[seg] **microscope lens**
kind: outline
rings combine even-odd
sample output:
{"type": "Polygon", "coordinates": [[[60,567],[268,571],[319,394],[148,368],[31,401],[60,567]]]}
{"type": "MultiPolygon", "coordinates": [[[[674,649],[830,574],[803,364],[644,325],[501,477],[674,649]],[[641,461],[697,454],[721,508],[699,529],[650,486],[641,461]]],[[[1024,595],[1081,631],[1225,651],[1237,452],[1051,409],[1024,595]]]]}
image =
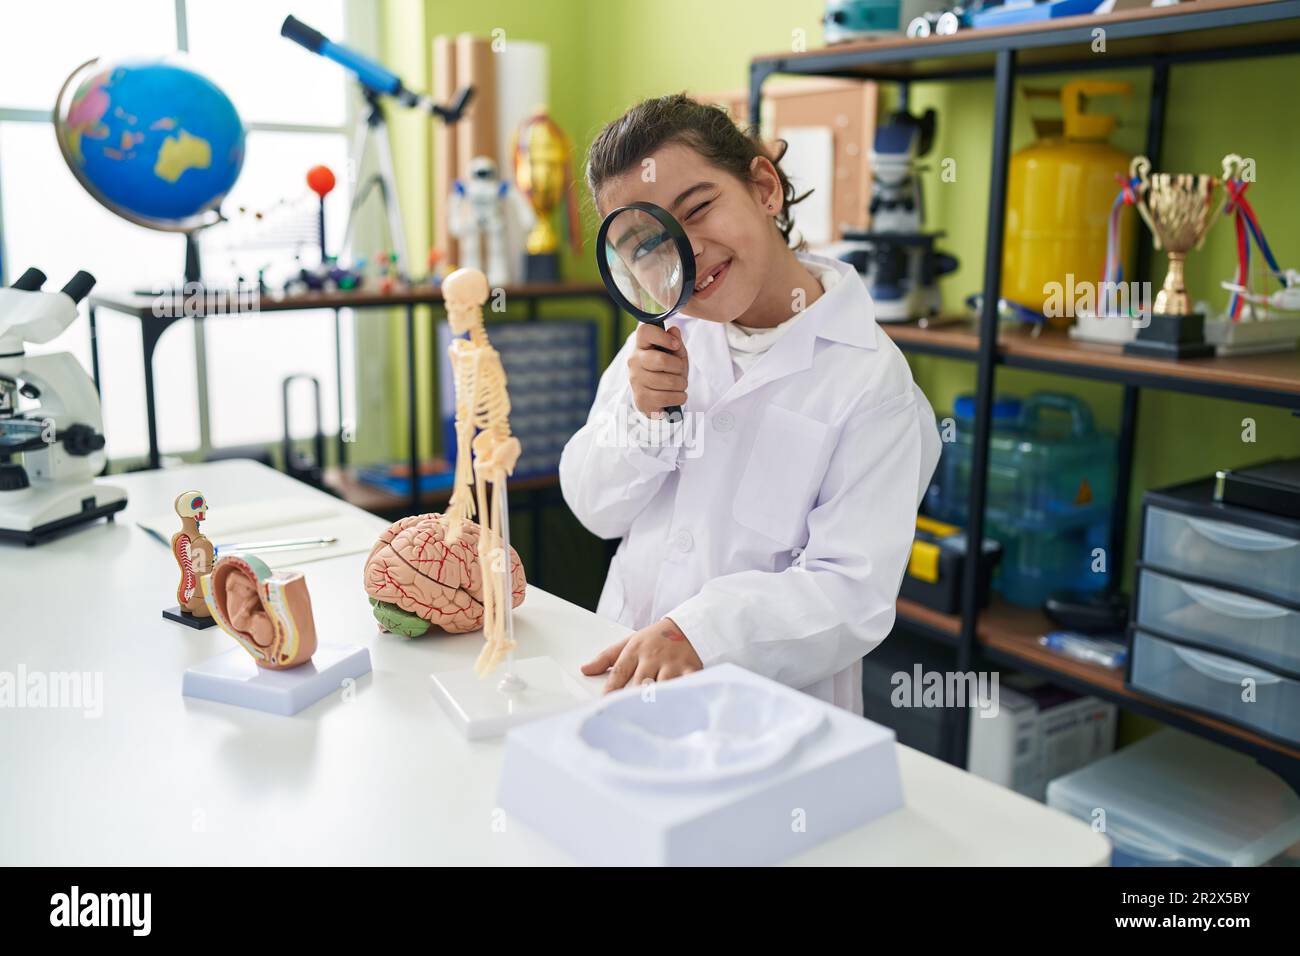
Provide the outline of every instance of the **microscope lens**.
{"type": "Polygon", "coordinates": [[[45,274],[35,267],[30,267],[13,284],[11,288],[22,291],[36,291],[40,290],[46,280],[45,274]]]}

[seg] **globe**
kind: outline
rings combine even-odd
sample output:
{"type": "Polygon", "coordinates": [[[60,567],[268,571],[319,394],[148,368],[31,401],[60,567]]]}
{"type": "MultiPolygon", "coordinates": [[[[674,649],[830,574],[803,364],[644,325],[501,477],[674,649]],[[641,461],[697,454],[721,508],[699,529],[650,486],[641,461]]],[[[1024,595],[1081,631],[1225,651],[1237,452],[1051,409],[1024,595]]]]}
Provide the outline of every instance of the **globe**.
{"type": "Polygon", "coordinates": [[[128,60],[106,65],[94,59],[76,69],[64,84],[54,110],[54,127],[63,155],[82,186],[101,203],[124,219],[156,229],[189,232],[220,220],[219,204],[236,182],[244,160],[245,129],[232,103],[219,87],[174,56],[163,59],[128,60]]]}

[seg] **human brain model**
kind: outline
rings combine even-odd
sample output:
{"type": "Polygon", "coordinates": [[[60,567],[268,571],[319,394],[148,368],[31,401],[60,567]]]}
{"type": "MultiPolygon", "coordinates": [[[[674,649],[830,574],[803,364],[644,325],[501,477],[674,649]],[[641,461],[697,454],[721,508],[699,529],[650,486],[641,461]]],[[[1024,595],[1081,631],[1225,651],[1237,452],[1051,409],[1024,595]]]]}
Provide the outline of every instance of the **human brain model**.
{"type": "MultiPolygon", "coordinates": [[[[478,554],[479,524],[463,520],[457,541],[446,543],[451,520],[442,514],[432,513],[404,518],[390,525],[379,537],[364,566],[365,589],[381,629],[411,637],[423,635],[433,627],[449,633],[462,633],[482,629],[484,616],[482,572],[478,554]]],[[[512,608],[523,603],[526,585],[524,569],[516,551],[510,548],[512,608]]]]}

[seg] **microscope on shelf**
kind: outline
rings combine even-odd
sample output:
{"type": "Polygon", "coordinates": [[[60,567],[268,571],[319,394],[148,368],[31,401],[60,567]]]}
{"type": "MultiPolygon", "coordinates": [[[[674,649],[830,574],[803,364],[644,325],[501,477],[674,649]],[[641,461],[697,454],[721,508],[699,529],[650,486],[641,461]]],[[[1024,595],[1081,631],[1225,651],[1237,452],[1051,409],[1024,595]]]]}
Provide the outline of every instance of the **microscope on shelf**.
{"type": "Polygon", "coordinates": [[[78,360],[69,352],[29,355],[25,346],[49,343],[77,318],[77,305],[95,285],[95,278],[81,270],[58,292],[40,291],[47,278],[38,269],[30,268],[9,288],[0,288],[0,540],[13,540],[32,545],[78,525],[112,515],[126,506],[126,492],[92,480],[106,465],[101,407],[95,385],[78,360]]]}
{"type": "Polygon", "coordinates": [[[935,112],[929,109],[921,118],[908,113],[905,105],[877,129],[870,157],[873,181],[870,209],[870,228],[865,231],[844,231],[843,239],[850,249],[840,257],[853,265],[861,274],[875,305],[875,318],[882,322],[901,322],[936,317],[942,304],[937,279],[957,268],[956,258],[935,249],[935,242],[944,233],[923,231],[924,209],[918,162],[931,149],[935,128],[935,112]]]}

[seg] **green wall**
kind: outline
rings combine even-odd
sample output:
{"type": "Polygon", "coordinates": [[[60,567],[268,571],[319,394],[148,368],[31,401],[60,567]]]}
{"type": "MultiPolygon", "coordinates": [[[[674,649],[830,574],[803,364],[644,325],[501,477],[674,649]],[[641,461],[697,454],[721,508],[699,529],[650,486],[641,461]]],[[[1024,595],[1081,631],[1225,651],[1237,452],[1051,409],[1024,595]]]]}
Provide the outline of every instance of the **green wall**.
{"type": "MultiPolygon", "coordinates": [[[[1284,88],[1298,72],[1300,56],[1172,67],[1162,169],[1217,172],[1224,153],[1233,152],[1256,159],[1259,180],[1248,191],[1281,264],[1300,263],[1300,184],[1291,173],[1300,143],[1300,129],[1278,121],[1274,100],[1250,92],[1284,88]]],[[[1141,491],[1269,457],[1300,454],[1300,422],[1285,410],[1153,390],[1142,391],[1130,510],[1129,552],[1124,566],[1132,566],[1141,491]],[[1254,443],[1243,442],[1243,419],[1255,420],[1254,443]]],[[[982,82],[934,85],[913,97],[916,107],[936,106],[941,125],[932,156],[957,159],[957,182],[941,183],[934,159],[924,187],[933,212],[931,226],[949,231],[947,245],[964,263],[945,284],[945,306],[955,309],[981,282],[990,167],[992,83],[982,82]]],[[[1042,387],[1070,391],[1090,401],[1101,425],[1117,429],[1122,391],[1118,386],[1061,376],[1002,369],[997,374],[998,391],[1023,394],[1042,387]]],[[[1203,250],[1189,257],[1189,294],[1222,306],[1227,295],[1217,285],[1236,268],[1232,230],[1222,222],[1212,231],[1203,250]]],[[[1111,141],[1124,152],[1141,153],[1144,144],[1150,83],[1148,71],[1124,70],[1102,76],[1131,81],[1136,91],[1126,102],[1111,100],[1121,121],[1111,141]]],[[[919,380],[938,408],[950,408],[953,397],[973,385],[973,369],[969,364],[930,357],[912,360],[919,380]]],[[[1033,141],[1028,111],[1018,98],[1012,133],[1013,149],[1033,141]]],[[[1163,255],[1156,255],[1154,282],[1163,279],[1163,255]]],[[[1042,86],[1057,78],[1033,77],[1029,85],[1042,86]]],[[[1149,241],[1149,234],[1139,231],[1139,241],[1149,241]]]]}
{"type": "MultiPolygon", "coordinates": [[[[594,0],[570,0],[462,3],[389,4],[385,30],[394,64],[427,89],[428,52],[433,34],[470,31],[486,35],[499,26],[511,37],[547,42],[551,49],[552,113],[573,138],[581,156],[600,127],[640,98],[683,89],[710,93],[746,87],[751,56],[790,48],[800,29],[809,47],[820,45],[822,0],[664,0],[652,5],[594,0]]],[[[1300,56],[1173,67],[1162,168],[1217,173],[1221,156],[1232,151],[1256,159],[1258,177],[1249,194],[1283,266],[1300,263],[1300,180],[1295,175],[1300,127],[1278,113],[1278,97],[1294,89],[1300,56]]],[[[1268,457],[1300,454],[1300,422],[1283,410],[1151,390],[1143,391],[1135,456],[1128,567],[1131,563],[1141,491],[1268,457]],[[1255,420],[1255,443],[1242,441],[1244,418],[1255,420]]],[[[945,245],[962,259],[958,273],[944,281],[945,307],[955,310],[981,283],[991,153],[992,85],[990,81],[916,85],[912,95],[913,109],[937,108],[940,127],[925,183],[931,228],[947,231],[945,245]],[[957,160],[956,182],[940,182],[937,169],[943,157],[957,160]]],[[[399,131],[398,158],[406,206],[418,201],[422,208],[409,214],[412,249],[426,248],[430,209],[427,132],[412,128],[399,131]]],[[[1120,387],[1056,375],[1001,369],[997,375],[998,390],[1023,394],[1043,388],[1072,391],[1090,402],[1102,427],[1118,428],[1120,387]]],[[[1189,292],[1221,305],[1225,297],[1216,284],[1231,274],[1235,263],[1232,231],[1221,223],[1190,264],[1189,292]]],[[[912,357],[914,372],[940,413],[973,384],[973,363],[930,357],[912,357]]],[[[1088,74],[1132,81],[1135,94],[1116,108],[1121,123],[1111,139],[1119,149],[1136,154],[1143,148],[1150,83],[1146,70],[1088,74]]],[[[1013,149],[1032,141],[1028,111],[1018,96],[1012,135],[1013,149]]],[[[589,254],[565,265],[570,278],[595,278],[589,254]]],[[[1047,86],[1071,78],[1038,76],[1030,84],[1047,86]]],[[[584,192],[581,204],[592,235],[590,203],[584,192]]]]}
{"type": "MultiPolygon", "coordinates": [[[[589,125],[587,50],[594,35],[584,14],[587,4],[573,0],[500,0],[476,3],[445,0],[391,0],[380,5],[381,56],[413,89],[432,90],[432,45],[434,36],[473,33],[489,37],[496,28],[505,29],[506,39],[542,41],[549,46],[551,67],[549,108],[553,117],[574,139],[576,149],[584,156],[587,140],[581,137],[589,125]]],[[[419,269],[433,241],[433,207],[443,198],[431,195],[432,157],[432,124],[415,111],[392,111],[394,160],[403,206],[408,245],[419,269]]],[[[416,338],[420,409],[436,410],[436,377],[433,365],[433,331],[428,320],[429,310],[420,310],[416,338]]],[[[389,426],[395,456],[405,455],[407,430],[405,393],[398,387],[392,396],[389,426]]],[[[390,325],[390,360],[397,382],[404,382],[405,357],[404,318],[395,314],[390,325]]],[[[566,248],[562,251],[564,276],[596,280],[595,266],[584,256],[572,256],[566,248]]],[[[439,438],[432,436],[427,414],[420,426],[423,456],[441,451],[439,438]]],[[[546,304],[542,315],[601,315],[586,306],[558,306],[546,304]]]]}
{"type": "MultiPolygon", "coordinates": [[[[641,97],[682,89],[712,92],[746,87],[749,61],[755,53],[789,49],[799,29],[810,47],[820,44],[822,0],[663,0],[651,6],[595,0],[489,0],[475,4],[431,0],[385,4],[385,56],[411,81],[428,88],[430,39],[437,33],[506,31],[507,38],[538,40],[551,46],[552,113],[573,138],[580,157],[600,127],[641,97]]],[[[1173,67],[1166,127],[1165,169],[1217,171],[1223,153],[1236,152],[1256,159],[1259,179],[1249,191],[1282,264],[1300,263],[1300,188],[1294,158],[1300,154],[1300,126],[1279,117],[1275,95],[1293,86],[1300,56],[1173,67]]],[[[1143,395],[1135,467],[1135,501],[1141,490],[1274,455],[1300,454],[1300,423],[1283,410],[1148,390],[1143,395]],[[1257,442],[1242,442],[1242,420],[1255,419],[1257,442]]],[[[981,282],[990,165],[992,83],[974,82],[916,85],[912,106],[939,110],[939,130],[925,183],[932,227],[944,229],[963,266],[944,282],[945,306],[954,310],[981,282]],[[956,159],[956,182],[940,182],[938,159],[956,159]]],[[[429,134],[428,123],[407,112],[395,123],[396,151],[412,250],[427,248],[434,197],[429,196],[429,134]]],[[[1025,392],[1039,388],[1069,389],[1088,399],[1104,426],[1118,426],[1120,388],[1072,378],[1002,369],[997,373],[1000,390],[1025,392]]],[[[1190,264],[1189,288],[1193,296],[1223,302],[1217,282],[1231,274],[1234,263],[1232,231],[1221,223],[1190,264]]],[[[1132,69],[1089,75],[1130,80],[1136,91],[1126,102],[1117,101],[1120,123],[1112,140],[1122,150],[1138,153],[1145,139],[1149,73],[1132,69]]],[[[919,380],[941,410],[974,381],[971,363],[918,356],[912,360],[919,380]]],[[[1028,111],[1018,97],[1013,128],[1013,149],[1032,141],[1028,111]]],[[[594,263],[587,254],[565,263],[569,277],[595,279],[594,263]]],[[[1040,87],[1058,79],[1039,76],[1030,81],[1040,87]]],[[[580,207],[589,218],[591,205],[584,193],[580,207]]]]}

